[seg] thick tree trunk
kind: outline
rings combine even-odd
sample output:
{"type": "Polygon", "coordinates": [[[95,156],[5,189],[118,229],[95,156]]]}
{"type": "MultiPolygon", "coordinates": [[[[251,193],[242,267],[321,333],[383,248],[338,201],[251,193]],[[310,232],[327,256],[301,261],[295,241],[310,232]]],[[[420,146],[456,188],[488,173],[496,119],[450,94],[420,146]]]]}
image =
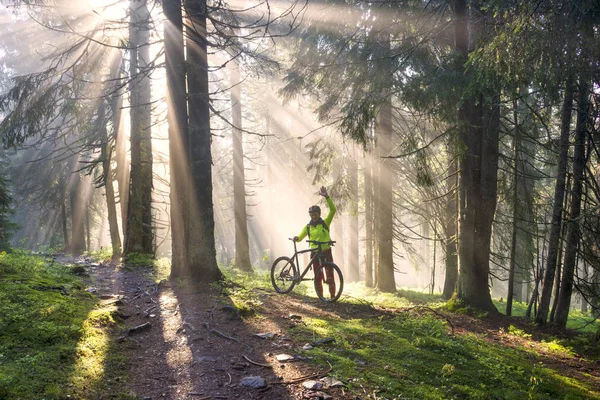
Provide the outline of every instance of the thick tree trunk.
{"type": "MultiPolygon", "coordinates": [[[[499,108],[498,95],[492,93],[491,96],[470,96],[463,100],[458,112],[459,132],[459,139],[465,149],[459,160],[459,245],[458,249],[460,268],[459,282],[457,294],[458,299],[473,307],[492,312],[497,312],[491,300],[488,283],[489,275],[489,260],[492,223],[496,205],[499,119],[499,108]],[[490,97],[493,104],[488,104],[490,97]]],[[[463,0],[455,0],[453,4],[455,17],[455,44],[459,55],[457,68],[465,75],[469,49],[469,22],[467,16],[467,2],[463,0]]]]}
{"type": "Polygon", "coordinates": [[[443,298],[450,299],[455,292],[458,278],[457,230],[457,172],[457,163],[454,157],[454,151],[449,151],[450,162],[448,172],[447,184],[448,196],[445,209],[445,269],[446,269],[443,293],[443,298]]]}
{"type": "Polygon", "coordinates": [[[129,199],[127,213],[127,227],[125,233],[125,243],[124,254],[135,252],[149,254],[154,254],[152,211],[152,156],[151,133],[151,96],[148,64],[150,60],[149,48],[150,30],[149,14],[146,0],[138,1],[132,0],[131,7],[130,43],[132,48],[130,52],[131,135],[130,139],[131,169],[130,176],[129,199]]]}
{"type": "Polygon", "coordinates": [[[373,225],[373,190],[372,177],[373,163],[370,156],[365,162],[363,171],[364,177],[365,216],[365,285],[368,287],[374,287],[373,266],[373,250],[374,246],[373,239],[374,232],[373,225]]]}
{"type": "Polygon", "coordinates": [[[164,23],[165,56],[167,87],[167,110],[169,147],[170,187],[170,210],[172,254],[171,263],[171,277],[175,278],[188,275],[189,271],[186,252],[188,247],[186,224],[188,212],[188,202],[190,181],[189,170],[188,118],[186,92],[185,62],[182,11],[181,0],[165,0],[163,4],[163,9],[166,19],[164,23]]]}
{"type": "Polygon", "coordinates": [[[188,226],[189,237],[188,258],[191,275],[195,281],[210,282],[218,280],[222,277],[216,261],[214,212],[212,194],[212,170],[209,89],[207,47],[207,7],[206,0],[186,0],[185,4],[190,20],[189,26],[187,30],[186,45],[188,57],[188,67],[189,128],[191,163],[191,180],[192,194],[190,200],[188,226]]]}
{"type": "Polygon", "coordinates": [[[584,177],[584,172],[586,161],[586,140],[588,128],[589,83],[585,73],[579,83],[578,109],[573,166],[573,186],[565,247],[564,268],[556,313],[556,325],[561,328],[565,328],[567,323],[573,289],[573,284],[580,233],[579,220],[581,212],[582,192],[584,177]]]}
{"type": "Polygon", "coordinates": [[[568,77],[565,88],[565,94],[561,118],[561,134],[559,144],[559,158],[557,170],[551,223],[551,227],[545,271],[542,283],[541,298],[535,321],[541,325],[545,324],[549,313],[553,283],[555,276],[560,240],[563,200],[565,189],[565,181],[568,161],[569,139],[572,111],[573,101],[574,85],[572,77],[568,77]]]}
{"type": "Polygon", "coordinates": [[[234,204],[235,236],[235,267],[243,271],[252,271],[249,250],[248,225],[246,207],[246,198],[244,156],[243,147],[242,125],[241,84],[239,67],[232,64],[230,69],[231,79],[232,128],[233,168],[234,204]]]}

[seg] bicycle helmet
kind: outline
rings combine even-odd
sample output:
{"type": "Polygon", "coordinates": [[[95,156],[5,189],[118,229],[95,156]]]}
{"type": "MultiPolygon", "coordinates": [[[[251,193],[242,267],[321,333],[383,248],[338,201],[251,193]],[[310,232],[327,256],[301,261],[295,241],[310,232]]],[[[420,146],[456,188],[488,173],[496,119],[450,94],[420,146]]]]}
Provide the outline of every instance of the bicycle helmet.
{"type": "Polygon", "coordinates": [[[321,213],[321,209],[318,205],[314,205],[310,207],[309,208],[309,213],[314,212],[316,212],[321,213]]]}

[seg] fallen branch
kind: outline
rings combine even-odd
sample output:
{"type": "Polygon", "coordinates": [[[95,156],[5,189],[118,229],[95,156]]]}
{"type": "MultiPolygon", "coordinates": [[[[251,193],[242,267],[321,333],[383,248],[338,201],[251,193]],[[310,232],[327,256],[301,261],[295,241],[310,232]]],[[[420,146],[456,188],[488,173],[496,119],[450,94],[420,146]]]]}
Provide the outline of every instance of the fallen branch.
{"type": "Polygon", "coordinates": [[[127,335],[131,335],[141,333],[150,330],[152,326],[150,323],[147,322],[145,323],[129,329],[126,334],[127,335]]]}
{"type": "Polygon", "coordinates": [[[210,329],[210,333],[211,333],[226,339],[229,340],[234,341],[240,344],[242,344],[238,339],[228,336],[221,332],[215,329],[210,329]]]}
{"type": "Polygon", "coordinates": [[[243,355],[243,357],[244,359],[252,364],[263,367],[268,368],[273,368],[272,365],[268,364],[267,364],[256,362],[250,359],[245,355],[243,355]]]}
{"type": "Polygon", "coordinates": [[[315,374],[309,375],[294,379],[290,381],[280,382],[275,382],[271,383],[272,385],[279,384],[285,385],[289,384],[293,384],[301,382],[312,379],[317,379],[325,376],[329,374],[332,370],[333,369],[331,364],[327,361],[329,365],[329,369],[327,371],[315,374]]]}

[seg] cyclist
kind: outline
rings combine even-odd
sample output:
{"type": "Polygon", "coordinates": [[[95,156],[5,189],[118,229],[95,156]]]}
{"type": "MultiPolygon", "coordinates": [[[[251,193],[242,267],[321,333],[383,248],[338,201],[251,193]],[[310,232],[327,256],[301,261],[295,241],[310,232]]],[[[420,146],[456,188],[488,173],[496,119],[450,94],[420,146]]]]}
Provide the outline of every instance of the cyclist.
{"type": "MultiPolygon", "coordinates": [[[[321,219],[321,209],[318,205],[314,205],[309,208],[310,221],[302,230],[299,235],[292,239],[297,242],[303,240],[307,235],[309,240],[324,242],[328,242],[331,240],[329,230],[334,216],[336,212],[336,208],[333,202],[329,196],[324,186],[320,188],[319,194],[326,198],[329,211],[325,219],[321,219]]],[[[329,287],[329,291],[332,298],[336,295],[336,286],[333,273],[331,267],[325,267],[326,277],[326,281],[321,268],[319,276],[315,276],[317,290],[319,290],[319,294],[323,293],[322,281],[325,281],[329,287]]],[[[326,261],[333,262],[333,259],[330,245],[325,244],[321,246],[326,261]]],[[[317,258],[313,263],[312,267],[316,274],[319,260],[317,258]]],[[[317,251],[319,246],[314,243],[310,243],[310,247],[317,251]]],[[[314,256],[315,252],[313,251],[311,258],[314,256]]]]}

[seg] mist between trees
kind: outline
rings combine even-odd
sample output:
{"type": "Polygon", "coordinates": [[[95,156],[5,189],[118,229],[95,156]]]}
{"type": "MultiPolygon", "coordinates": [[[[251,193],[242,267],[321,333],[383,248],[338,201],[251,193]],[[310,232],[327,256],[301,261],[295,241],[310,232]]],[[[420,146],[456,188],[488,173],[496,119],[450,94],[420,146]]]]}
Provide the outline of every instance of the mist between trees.
{"type": "Polygon", "coordinates": [[[205,0],[72,1],[4,1],[0,26],[2,171],[0,205],[3,246],[74,253],[109,248],[114,256],[143,253],[172,258],[171,276],[212,282],[221,278],[220,267],[231,265],[242,270],[266,270],[277,256],[291,253],[290,241],[308,222],[307,207],[320,201],[318,186],[325,185],[339,210],[331,226],[335,262],[341,266],[347,281],[361,281],[388,293],[400,286],[441,293],[445,297],[495,314],[492,297],[505,299],[509,315],[514,301],[529,303],[528,315],[542,325],[550,321],[565,328],[569,310],[575,306],[598,315],[600,288],[598,139],[600,5],[590,1],[537,2],[419,1],[345,2],[327,1],[212,2],[205,0]]]}

